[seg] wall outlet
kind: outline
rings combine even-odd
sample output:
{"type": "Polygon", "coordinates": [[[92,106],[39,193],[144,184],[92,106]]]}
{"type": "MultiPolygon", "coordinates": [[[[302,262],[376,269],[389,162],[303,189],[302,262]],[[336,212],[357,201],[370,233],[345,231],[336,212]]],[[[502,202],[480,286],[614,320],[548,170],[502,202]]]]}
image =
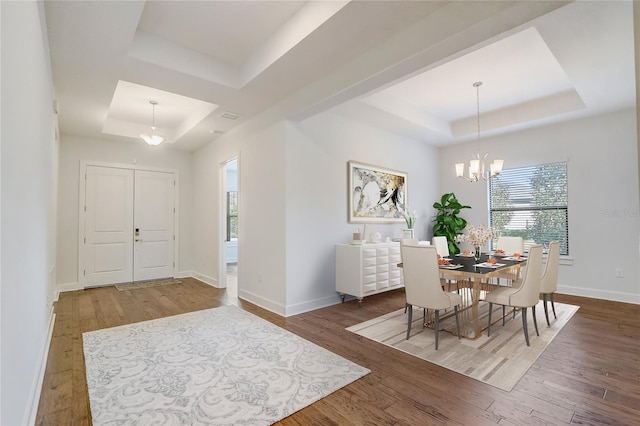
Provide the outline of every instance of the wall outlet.
{"type": "Polygon", "coordinates": [[[624,277],[623,270],[622,268],[616,268],[615,272],[615,276],[618,278],[622,278],[624,277]]]}

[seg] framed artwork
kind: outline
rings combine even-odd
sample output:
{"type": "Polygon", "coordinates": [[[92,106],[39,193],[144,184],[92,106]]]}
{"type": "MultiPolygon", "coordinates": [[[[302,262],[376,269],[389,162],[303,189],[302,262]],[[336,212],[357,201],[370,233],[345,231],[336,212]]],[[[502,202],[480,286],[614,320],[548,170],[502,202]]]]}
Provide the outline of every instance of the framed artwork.
{"type": "Polygon", "coordinates": [[[403,211],[407,202],[407,173],[353,161],[348,161],[348,195],[349,223],[404,223],[403,211]]]}

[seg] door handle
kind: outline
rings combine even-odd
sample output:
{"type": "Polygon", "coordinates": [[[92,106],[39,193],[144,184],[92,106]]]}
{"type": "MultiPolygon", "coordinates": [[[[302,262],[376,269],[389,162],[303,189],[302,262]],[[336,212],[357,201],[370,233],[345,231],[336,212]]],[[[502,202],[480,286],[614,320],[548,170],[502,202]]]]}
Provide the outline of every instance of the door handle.
{"type": "Polygon", "coordinates": [[[144,240],[140,239],[135,239],[136,242],[141,242],[144,240]]]}

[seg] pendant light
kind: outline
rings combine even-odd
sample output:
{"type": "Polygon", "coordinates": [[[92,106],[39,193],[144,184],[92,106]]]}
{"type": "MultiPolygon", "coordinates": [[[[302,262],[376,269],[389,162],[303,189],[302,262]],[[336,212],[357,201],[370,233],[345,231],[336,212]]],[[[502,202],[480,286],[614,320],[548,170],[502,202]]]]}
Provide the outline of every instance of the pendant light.
{"type": "MultiPolygon", "coordinates": [[[[490,164],[490,170],[485,170],[485,160],[489,154],[486,154],[481,158],[478,152],[475,157],[469,162],[469,168],[468,177],[464,176],[465,163],[456,163],[455,165],[457,177],[466,179],[470,182],[477,182],[481,179],[487,180],[494,176],[498,175],[502,172],[503,160],[499,159],[494,160],[494,162],[490,164]]],[[[484,83],[480,82],[475,82],[472,86],[476,88],[477,96],[477,141],[479,147],[480,135],[480,117],[479,94],[479,87],[484,83]]]]}
{"type": "Polygon", "coordinates": [[[154,133],[156,129],[155,122],[155,107],[159,102],[152,100],[148,102],[152,105],[152,126],[150,127],[151,131],[150,133],[144,133],[139,136],[149,145],[155,146],[160,144],[164,141],[164,137],[163,137],[154,133]]]}

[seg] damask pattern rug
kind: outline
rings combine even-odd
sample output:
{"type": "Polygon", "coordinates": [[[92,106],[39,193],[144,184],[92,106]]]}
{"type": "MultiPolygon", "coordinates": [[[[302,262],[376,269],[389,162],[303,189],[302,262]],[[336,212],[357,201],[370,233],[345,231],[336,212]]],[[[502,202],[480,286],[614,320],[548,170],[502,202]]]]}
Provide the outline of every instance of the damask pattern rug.
{"type": "Polygon", "coordinates": [[[200,311],[107,329],[84,333],[83,342],[92,419],[94,425],[140,424],[169,425],[268,425],[282,419],[367,374],[369,370],[293,334],[235,306],[224,306],[218,308],[200,311]]]}
{"type": "MultiPolygon", "coordinates": [[[[410,339],[406,341],[407,315],[402,309],[347,328],[347,330],[467,376],[507,391],[512,389],[566,324],[577,310],[579,306],[555,303],[557,319],[554,319],[549,303],[550,327],[546,323],[542,302],[537,305],[537,319],[540,336],[536,336],[530,309],[528,316],[528,325],[530,346],[526,345],[522,328],[522,319],[519,311],[513,319],[511,314],[507,314],[505,327],[500,320],[491,327],[491,336],[487,337],[486,329],[477,340],[459,339],[452,333],[455,329],[455,320],[452,314],[440,322],[439,349],[435,351],[435,333],[432,327],[422,328],[422,309],[414,309],[410,339]]],[[[480,323],[486,328],[488,311],[488,303],[480,302],[480,323]]],[[[470,323],[470,309],[460,314],[461,328],[470,323]]],[[[502,318],[502,306],[494,305],[492,320],[502,318]]]]}

